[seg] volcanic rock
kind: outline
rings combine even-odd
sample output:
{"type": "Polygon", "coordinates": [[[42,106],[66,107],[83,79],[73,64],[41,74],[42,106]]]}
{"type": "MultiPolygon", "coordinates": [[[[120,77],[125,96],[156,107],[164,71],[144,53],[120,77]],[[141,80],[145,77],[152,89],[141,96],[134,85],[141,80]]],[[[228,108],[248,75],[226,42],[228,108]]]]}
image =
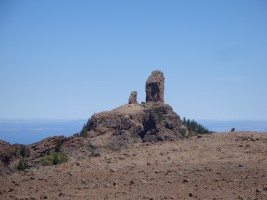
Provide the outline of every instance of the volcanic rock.
{"type": "Polygon", "coordinates": [[[17,144],[13,144],[13,145],[7,142],[0,140],[0,176],[4,174],[8,174],[12,173],[13,170],[9,167],[10,162],[11,162],[15,159],[17,154],[19,154],[22,147],[22,145],[17,144]]]}
{"type": "Polygon", "coordinates": [[[138,104],[137,99],[137,92],[135,91],[133,91],[130,96],[128,102],[130,104],[138,104]]]}
{"type": "Polygon", "coordinates": [[[163,73],[159,71],[154,71],[148,79],[146,83],[147,103],[138,104],[137,99],[137,92],[133,91],[130,96],[128,103],[113,110],[94,114],[88,123],[86,138],[82,137],[78,137],[79,134],[69,137],[60,136],[50,137],[30,145],[12,145],[6,142],[0,141],[0,175],[12,173],[18,164],[20,159],[26,160],[30,167],[40,167],[43,158],[51,153],[61,152],[72,158],[80,158],[88,155],[97,157],[102,155],[106,152],[123,149],[135,143],[150,142],[155,142],[167,140],[176,140],[187,136],[188,130],[182,123],[181,119],[172,109],[168,104],[163,103],[164,98],[164,80],[163,73]]]}
{"type": "Polygon", "coordinates": [[[130,144],[144,142],[155,142],[167,140],[176,140],[186,136],[188,134],[188,130],[182,123],[180,118],[172,109],[168,104],[163,103],[164,97],[164,80],[163,73],[159,71],[154,71],[148,79],[146,83],[147,103],[137,104],[136,97],[136,92],[133,91],[129,99],[129,104],[124,105],[113,110],[94,114],[91,118],[91,123],[88,132],[88,136],[92,145],[95,148],[101,148],[113,150],[128,147],[130,144]]]}
{"type": "Polygon", "coordinates": [[[149,77],[146,82],[146,102],[164,102],[164,77],[162,72],[160,71],[153,71],[151,75],[149,77]]]}

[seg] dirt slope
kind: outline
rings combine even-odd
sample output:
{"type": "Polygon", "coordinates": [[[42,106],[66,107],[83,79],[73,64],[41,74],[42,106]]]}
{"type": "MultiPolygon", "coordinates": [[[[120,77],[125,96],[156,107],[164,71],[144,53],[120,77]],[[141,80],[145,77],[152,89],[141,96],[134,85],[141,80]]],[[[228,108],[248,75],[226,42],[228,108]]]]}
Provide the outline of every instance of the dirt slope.
{"type": "Polygon", "coordinates": [[[267,133],[248,133],[240,133],[205,135],[200,138],[195,137],[190,139],[171,142],[167,142],[152,144],[150,143],[136,144],[125,150],[109,154],[105,154],[100,157],[91,157],[84,155],[75,158],[71,158],[70,162],[55,166],[43,167],[0,177],[0,199],[117,199],[194,199],[267,199],[267,133]]]}

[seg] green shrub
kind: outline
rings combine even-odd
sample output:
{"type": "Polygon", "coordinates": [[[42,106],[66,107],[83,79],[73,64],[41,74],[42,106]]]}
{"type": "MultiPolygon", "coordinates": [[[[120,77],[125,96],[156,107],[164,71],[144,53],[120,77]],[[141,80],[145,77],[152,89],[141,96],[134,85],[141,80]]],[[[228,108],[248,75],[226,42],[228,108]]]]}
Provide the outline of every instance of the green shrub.
{"type": "Polygon", "coordinates": [[[50,154],[46,156],[41,159],[41,162],[43,166],[48,166],[53,164],[53,159],[54,161],[53,154],[50,154]]]}
{"type": "Polygon", "coordinates": [[[24,171],[24,170],[29,168],[29,166],[26,160],[25,159],[21,159],[19,162],[18,166],[17,167],[18,170],[23,171],[24,171]]]}
{"type": "Polygon", "coordinates": [[[62,153],[58,153],[56,154],[55,154],[53,162],[53,165],[61,164],[62,163],[67,162],[68,158],[67,160],[67,155],[62,153]]]}
{"type": "Polygon", "coordinates": [[[43,166],[55,165],[60,164],[66,162],[67,162],[68,159],[66,154],[65,154],[61,152],[59,153],[51,153],[51,154],[46,156],[41,159],[41,162],[43,166]]]}

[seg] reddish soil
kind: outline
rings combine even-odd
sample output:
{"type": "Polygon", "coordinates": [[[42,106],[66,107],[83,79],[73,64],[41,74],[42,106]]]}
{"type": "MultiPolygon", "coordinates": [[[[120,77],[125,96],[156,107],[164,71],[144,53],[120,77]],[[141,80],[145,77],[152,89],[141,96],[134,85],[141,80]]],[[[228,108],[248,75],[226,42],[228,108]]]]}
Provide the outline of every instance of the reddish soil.
{"type": "Polygon", "coordinates": [[[30,169],[23,172],[17,172],[13,174],[0,177],[0,199],[111,199],[130,199],[134,200],[139,199],[211,199],[215,200],[224,199],[267,199],[267,133],[260,133],[244,132],[242,133],[235,133],[206,135],[199,138],[195,137],[189,139],[172,142],[165,142],[153,144],[150,143],[136,144],[127,149],[108,154],[104,154],[99,157],[91,157],[83,153],[75,158],[71,157],[69,162],[55,166],[40,167],[39,169],[30,169]]]}

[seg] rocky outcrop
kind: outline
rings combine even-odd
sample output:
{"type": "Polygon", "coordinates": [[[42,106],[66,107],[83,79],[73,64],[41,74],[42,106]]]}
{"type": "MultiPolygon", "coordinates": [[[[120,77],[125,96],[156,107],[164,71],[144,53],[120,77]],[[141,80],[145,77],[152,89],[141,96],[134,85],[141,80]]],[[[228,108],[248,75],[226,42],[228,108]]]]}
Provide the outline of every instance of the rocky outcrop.
{"type": "Polygon", "coordinates": [[[110,149],[119,149],[124,148],[134,143],[143,142],[154,142],[168,140],[175,140],[180,139],[187,130],[187,128],[183,126],[181,119],[172,109],[168,104],[150,102],[148,103],[144,103],[140,105],[136,104],[127,104],[111,111],[94,114],[91,118],[91,124],[89,130],[88,136],[92,145],[96,147],[102,147],[110,149]]]}
{"type": "Polygon", "coordinates": [[[151,75],[149,77],[146,82],[146,102],[164,102],[164,77],[162,72],[160,71],[153,71],[151,75]]]}
{"type": "Polygon", "coordinates": [[[169,105],[164,103],[164,77],[162,72],[155,70],[147,80],[146,85],[146,103],[137,104],[137,92],[133,91],[130,96],[127,104],[107,112],[96,113],[91,118],[90,123],[88,123],[87,138],[74,136],[70,137],[59,136],[51,137],[30,145],[12,145],[6,142],[0,141],[0,175],[11,173],[18,164],[20,159],[26,160],[30,167],[40,167],[42,158],[52,153],[60,152],[72,157],[80,158],[87,155],[96,156],[101,155],[102,151],[111,151],[126,148],[130,145],[135,143],[150,142],[155,142],[167,140],[176,140],[185,137],[188,133],[188,129],[182,124],[182,120],[172,109],[169,105]]]}
{"type": "Polygon", "coordinates": [[[143,124],[143,131],[141,136],[143,141],[146,142],[154,142],[168,140],[174,141],[183,137],[187,134],[188,131],[186,127],[183,126],[182,121],[180,118],[173,110],[168,104],[158,103],[147,103],[143,105],[146,109],[146,115],[143,119],[142,126],[143,124]]]}
{"type": "Polygon", "coordinates": [[[135,91],[133,91],[130,96],[128,102],[130,104],[138,104],[137,99],[137,92],[135,91]]]}
{"type": "Polygon", "coordinates": [[[0,140],[0,176],[4,174],[9,174],[13,172],[12,168],[9,166],[12,161],[20,154],[21,149],[23,145],[15,144],[13,144],[13,145],[7,142],[3,141],[0,140]]]}
{"type": "Polygon", "coordinates": [[[154,71],[146,82],[146,103],[137,104],[136,97],[136,92],[132,92],[128,104],[107,112],[97,113],[91,117],[91,123],[88,132],[88,136],[92,145],[96,147],[102,147],[106,149],[118,149],[126,147],[130,144],[138,142],[154,142],[168,140],[176,140],[186,136],[188,132],[187,128],[182,123],[180,118],[172,109],[169,105],[164,103],[164,77],[162,72],[158,71],[154,71]]]}
{"type": "Polygon", "coordinates": [[[141,105],[135,104],[127,104],[111,111],[94,114],[91,118],[91,122],[88,135],[93,146],[96,147],[105,147],[109,149],[118,149],[126,147],[130,144],[138,142],[143,142],[139,134],[142,130],[142,120],[145,115],[144,109],[141,105]]]}

